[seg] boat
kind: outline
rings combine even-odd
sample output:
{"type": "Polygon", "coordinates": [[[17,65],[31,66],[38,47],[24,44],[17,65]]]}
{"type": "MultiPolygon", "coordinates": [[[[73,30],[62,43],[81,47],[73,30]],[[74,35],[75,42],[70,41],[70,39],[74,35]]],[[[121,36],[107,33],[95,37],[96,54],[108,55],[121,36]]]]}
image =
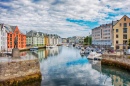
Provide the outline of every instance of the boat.
{"type": "Polygon", "coordinates": [[[36,50],[38,50],[38,47],[34,47],[30,48],[31,51],[36,50]]]}
{"type": "Polygon", "coordinates": [[[89,48],[89,47],[85,49],[85,53],[88,54],[89,54],[93,51],[95,51],[93,48],[89,48]]]}
{"type": "Polygon", "coordinates": [[[87,58],[93,60],[101,60],[103,58],[101,56],[102,54],[94,52],[91,52],[88,56],[87,58]]]}
{"type": "Polygon", "coordinates": [[[55,46],[46,46],[46,48],[53,48],[57,46],[55,46]]]}
{"type": "Polygon", "coordinates": [[[84,49],[81,49],[80,53],[81,55],[85,54],[85,53],[84,49]]]}

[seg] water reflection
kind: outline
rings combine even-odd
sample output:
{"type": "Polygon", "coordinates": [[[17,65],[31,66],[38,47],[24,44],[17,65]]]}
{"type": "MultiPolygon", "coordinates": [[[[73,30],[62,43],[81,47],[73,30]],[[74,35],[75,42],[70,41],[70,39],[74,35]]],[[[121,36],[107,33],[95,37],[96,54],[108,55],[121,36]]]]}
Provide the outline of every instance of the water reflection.
{"type": "MultiPolygon", "coordinates": [[[[41,86],[62,86],[60,85],[69,86],[107,86],[130,86],[130,75],[128,72],[117,69],[110,67],[106,66],[102,66],[100,61],[95,61],[89,60],[87,59],[87,55],[85,56],[81,56],[79,52],[81,52],[80,51],[72,47],[58,47],[50,49],[50,48],[46,49],[41,49],[37,51],[34,51],[35,55],[36,53],[38,57],[39,58],[41,71],[43,80],[42,79],[41,86]]],[[[29,53],[33,53],[31,52],[26,52],[29,53]]]]}
{"type": "Polygon", "coordinates": [[[102,66],[102,73],[108,75],[106,76],[110,76],[112,79],[112,84],[115,86],[130,86],[130,73],[128,72],[117,68],[105,66],[102,66]]]}

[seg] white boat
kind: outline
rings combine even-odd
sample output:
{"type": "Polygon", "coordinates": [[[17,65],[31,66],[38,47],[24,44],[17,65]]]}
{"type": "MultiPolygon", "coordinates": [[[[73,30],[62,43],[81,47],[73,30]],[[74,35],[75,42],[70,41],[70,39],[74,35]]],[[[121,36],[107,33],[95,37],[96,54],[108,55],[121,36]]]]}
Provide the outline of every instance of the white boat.
{"type": "Polygon", "coordinates": [[[95,51],[93,48],[89,48],[89,47],[85,49],[85,53],[88,54],[89,54],[93,51],[95,51]]]}
{"type": "Polygon", "coordinates": [[[87,59],[88,57],[88,59],[97,60],[101,60],[102,58],[100,53],[92,52],[88,55],[87,59]]]}
{"type": "Polygon", "coordinates": [[[55,46],[46,46],[46,48],[53,48],[57,46],[55,46]]]}
{"type": "Polygon", "coordinates": [[[31,50],[38,50],[38,47],[33,47],[31,48],[29,49],[31,50]]]}
{"type": "Polygon", "coordinates": [[[80,54],[83,54],[81,55],[85,54],[85,53],[84,49],[81,49],[80,54]]]}

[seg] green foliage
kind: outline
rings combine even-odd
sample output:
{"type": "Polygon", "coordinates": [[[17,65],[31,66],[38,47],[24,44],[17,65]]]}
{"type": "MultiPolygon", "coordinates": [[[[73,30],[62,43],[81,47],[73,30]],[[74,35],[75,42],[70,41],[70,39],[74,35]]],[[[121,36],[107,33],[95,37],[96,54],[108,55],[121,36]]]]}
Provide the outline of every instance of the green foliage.
{"type": "Polygon", "coordinates": [[[84,44],[91,45],[92,43],[92,37],[87,36],[86,38],[85,36],[84,43],[84,44]]]}

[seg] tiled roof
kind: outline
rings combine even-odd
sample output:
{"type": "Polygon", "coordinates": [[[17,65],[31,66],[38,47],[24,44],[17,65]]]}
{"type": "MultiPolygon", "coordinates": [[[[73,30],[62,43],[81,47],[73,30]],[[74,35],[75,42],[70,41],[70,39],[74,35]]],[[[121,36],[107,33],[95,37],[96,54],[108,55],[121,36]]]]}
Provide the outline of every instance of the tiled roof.
{"type": "Polygon", "coordinates": [[[114,26],[119,20],[115,21],[112,21],[112,25],[114,26]]]}

